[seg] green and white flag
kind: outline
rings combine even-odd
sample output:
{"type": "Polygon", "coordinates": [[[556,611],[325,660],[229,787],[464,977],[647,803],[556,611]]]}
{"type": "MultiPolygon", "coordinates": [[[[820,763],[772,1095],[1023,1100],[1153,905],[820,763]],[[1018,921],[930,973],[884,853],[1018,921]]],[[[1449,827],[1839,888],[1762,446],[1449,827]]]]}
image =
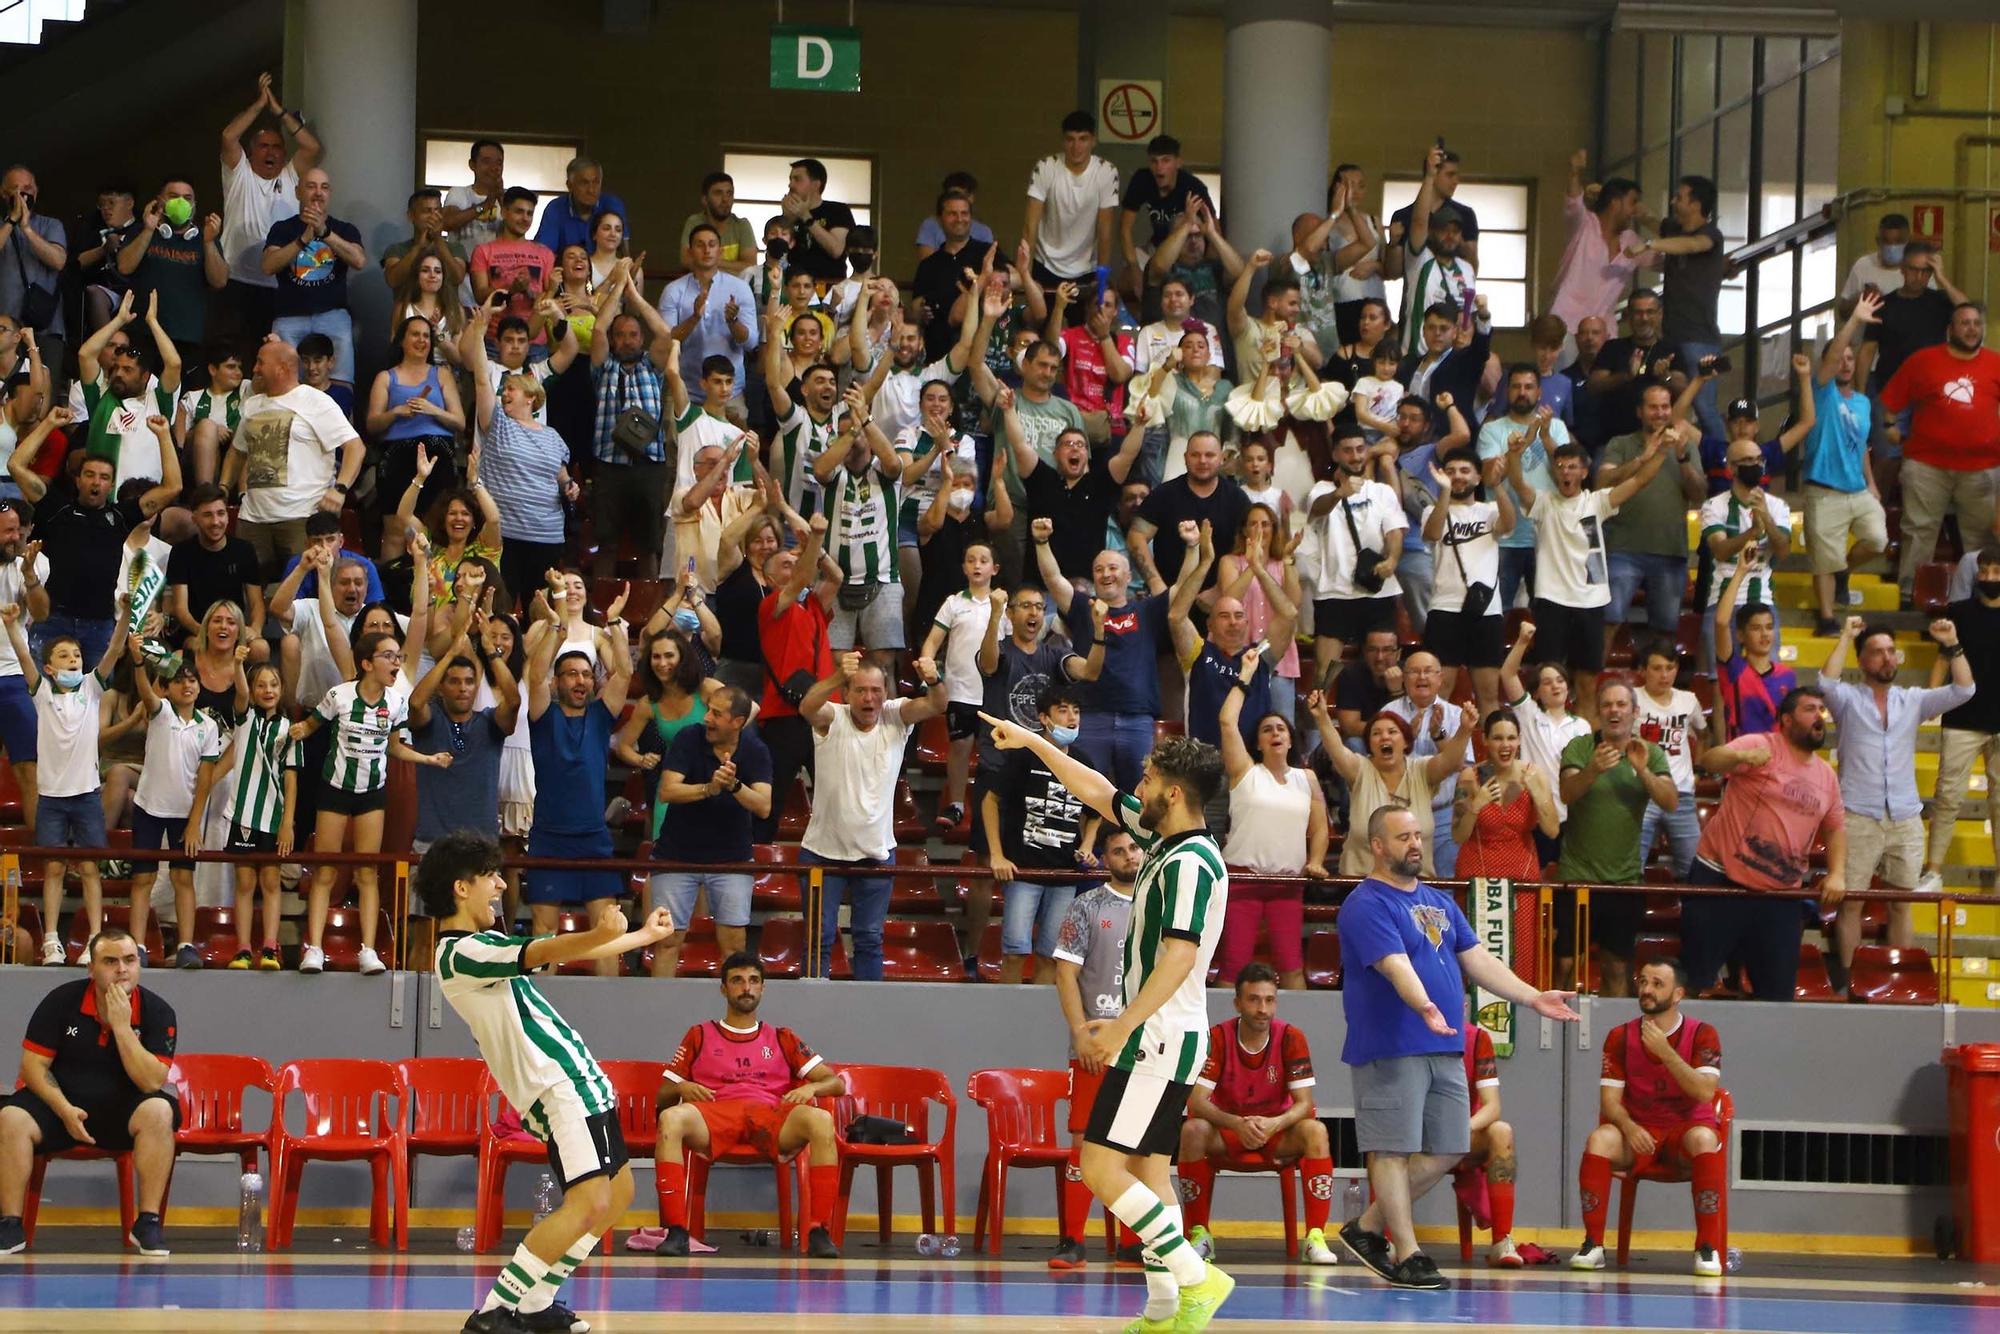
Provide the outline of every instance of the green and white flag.
{"type": "MultiPolygon", "coordinates": [[[[131,638],[141,638],[147,620],[167,584],[166,571],[144,548],[135,552],[130,567],[130,592],[126,631],[131,638]]],[[[142,658],[157,678],[166,679],[178,674],[182,656],[157,639],[142,640],[142,658]]]]}

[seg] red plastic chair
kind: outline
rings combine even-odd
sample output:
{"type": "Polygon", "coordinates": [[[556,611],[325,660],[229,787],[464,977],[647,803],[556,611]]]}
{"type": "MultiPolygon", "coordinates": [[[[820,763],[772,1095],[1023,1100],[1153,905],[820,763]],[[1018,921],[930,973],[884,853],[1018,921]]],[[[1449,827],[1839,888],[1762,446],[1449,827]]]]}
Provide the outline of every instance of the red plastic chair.
{"type": "MultiPolygon", "coordinates": [[[[79,906],[70,919],[65,943],[70,961],[80,961],[91,935],[85,910],[79,906]]],[[[112,893],[107,880],[102,908],[102,924],[107,927],[117,927],[130,930],[130,904],[111,902],[112,893]]],[[[165,966],[172,961],[167,959],[158,916],[152,916],[148,921],[145,941],[141,942],[148,952],[148,958],[156,966],[165,966]]]]}
{"type": "Polygon", "coordinates": [[[1819,1003],[1837,1002],[1839,998],[1831,986],[1830,977],[1822,952],[1817,945],[1802,941],[1800,947],[1799,967],[1795,984],[1795,999],[1800,1002],[1819,1003]]]}
{"type": "Polygon", "coordinates": [[[24,815],[21,789],[10,758],[8,763],[0,766],[0,819],[9,824],[19,825],[24,815]]]}
{"type": "Polygon", "coordinates": [[[246,1174],[258,1170],[260,1151],[270,1148],[270,1121],[254,1132],[245,1124],[244,1095],[253,1088],[275,1098],[276,1075],[269,1063],[257,1056],[222,1053],[180,1053],[168,1073],[181,1103],[182,1125],[176,1136],[176,1154],[206,1155],[235,1154],[246,1174]]]}
{"type": "MultiPolygon", "coordinates": [[[[796,978],[802,975],[806,954],[806,923],[802,917],[767,918],[759,932],[758,955],[767,977],[796,978]]],[[[841,937],[837,935],[832,942],[831,977],[850,981],[854,975],[841,937]]]]}
{"type": "Polygon", "coordinates": [[[408,1174],[406,1089],[397,1067],[385,1061],[348,1059],[315,1059],[289,1062],[277,1071],[271,1129],[273,1189],[268,1237],[271,1250],[287,1249],[291,1246],[303,1167],[309,1161],[368,1161],[374,1178],[370,1229],[371,1239],[377,1247],[390,1244],[390,1206],[393,1201],[395,1239],[399,1248],[407,1248],[408,1174]],[[294,1136],[284,1118],[285,1102],[296,1091],[304,1100],[304,1132],[294,1136]]]}
{"type": "MultiPolygon", "coordinates": [[[[1638,1185],[1642,1181],[1686,1184],[1690,1179],[1689,1174],[1678,1166],[1657,1162],[1642,1173],[1629,1171],[1613,1173],[1619,1185],[1619,1225],[1617,1255],[1620,1267],[1627,1264],[1638,1185]]],[[[1724,1179],[1727,1180],[1734,1106],[1728,1090],[1718,1088],[1714,1105],[1717,1122],[1716,1130],[1724,1157],[1724,1179]]],[[[1726,1254],[1728,1242],[1728,1198],[1726,1187],[1719,1208],[1721,1238],[1717,1248],[1719,1254],[1726,1254]]]]}
{"type": "MultiPolygon", "coordinates": [[[[687,1214],[689,1233],[694,1239],[705,1241],[706,1190],[712,1168],[717,1165],[770,1167],[774,1171],[778,1221],[778,1247],[782,1250],[796,1246],[803,1254],[807,1238],[802,1222],[812,1214],[806,1145],[785,1156],[765,1155],[748,1146],[740,1146],[736,1151],[717,1159],[691,1150],[686,1154],[687,1214]],[[793,1194],[797,1194],[797,1215],[801,1225],[794,1231],[793,1194]]],[[[661,1221],[665,1224],[665,1193],[661,1197],[661,1221]]],[[[658,1165],[656,1160],[656,1187],[658,1183],[658,1165]]]]}
{"type": "Polygon", "coordinates": [[[1949,562],[1930,562],[1917,566],[1914,575],[1912,597],[1914,606],[1927,615],[1936,616],[1942,614],[1949,603],[1948,588],[1955,567],[1949,562]]]}
{"type": "Polygon", "coordinates": [[[1631,959],[1631,967],[1634,974],[1647,964],[1665,957],[1678,957],[1680,953],[1680,938],[1677,934],[1659,933],[1648,933],[1636,936],[1631,959]]]}
{"type": "Polygon", "coordinates": [[[25,1241],[32,1247],[47,1164],[52,1157],[73,1160],[110,1160],[115,1163],[120,1197],[121,1244],[129,1247],[129,1235],[136,1217],[135,1173],[130,1152],[109,1152],[86,1146],[78,1146],[53,1155],[34,1156],[23,1204],[22,1224],[25,1241]]]}
{"type": "Polygon", "coordinates": [[[890,1237],[893,1212],[892,1171],[900,1165],[917,1168],[924,1232],[936,1233],[936,1197],[933,1172],[941,1182],[945,1234],[955,1233],[955,1128],[958,1101],[945,1075],[932,1069],[848,1064],[840,1069],[844,1092],[830,1100],[841,1153],[841,1186],[834,1219],[834,1241],[843,1241],[853,1175],[860,1166],[872,1165],[876,1170],[879,1240],[886,1245],[890,1237]],[[866,1145],[849,1143],[845,1129],[860,1115],[881,1116],[910,1125],[918,1143],[899,1145],[866,1145]],[[935,1140],[930,1136],[931,1102],[941,1103],[945,1112],[942,1132],[935,1140]]]}
{"type": "MultiPolygon", "coordinates": [[[[329,908],[322,944],[325,954],[326,971],[347,972],[358,971],[361,942],[361,921],[359,908],[337,906],[329,908]]],[[[376,937],[378,952],[385,961],[394,961],[394,935],[387,909],[378,907],[376,937]]]]}
{"type": "Polygon", "coordinates": [[[1339,989],[1342,978],[1340,940],[1336,930],[1310,932],[1306,937],[1304,954],[1306,978],[1309,987],[1313,989],[1339,989]]]}
{"type": "Polygon", "coordinates": [[[1260,1150],[1210,1159],[1217,1174],[1225,1172],[1241,1174],[1275,1173],[1280,1186],[1284,1233],[1288,1260],[1297,1260],[1299,1253],[1298,1184],[1297,1159],[1279,1160],[1260,1150]]]}
{"type": "MultiPolygon", "coordinates": [[[[475,1250],[482,1253],[494,1248],[504,1228],[504,1185],[508,1168],[520,1162],[547,1162],[547,1144],[531,1136],[502,1138],[493,1133],[492,1115],[500,1099],[498,1087],[488,1074],[480,1104],[477,1181],[475,1207],[475,1250]]],[[[631,1159],[650,1159],[657,1140],[657,1118],[653,1104],[665,1070],[663,1062],[636,1060],[606,1060],[599,1063],[612,1086],[622,1135],[631,1159]]],[[[613,1251],[614,1234],[608,1230],[601,1244],[607,1254],[613,1251]]]]}
{"type": "Polygon", "coordinates": [[[1002,924],[999,920],[990,920],[982,933],[977,949],[977,971],[981,982],[999,983],[1004,959],[1001,948],[1002,924]]]}
{"type": "Polygon", "coordinates": [[[975,1222],[974,1251],[988,1243],[991,1254],[1000,1254],[1005,1224],[1007,1175],[1010,1168],[1053,1168],[1057,1173],[1058,1230],[1060,1236],[1074,1236],[1086,1220],[1067,1219],[1062,1184],[1068,1160],[1061,1109],[1069,1094],[1069,1070],[989,1069],[971,1073],[965,1095],[987,1113],[988,1135],[975,1222]]]}
{"type": "Polygon", "coordinates": [[[1877,945],[1862,945],[1856,950],[1851,971],[1850,994],[1863,997],[1872,1004],[1933,1005],[1939,1002],[1938,980],[1928,952],[1920,948],[1901,948],[1877,945]]]}
{"type": "Polygon", "coordinates": [[[919,813],[907,779],[897,778],[892,805],[892,818],[893,832],[898,840],[920,840],[927,836],[930,824],[919,813]]]}
{"type": "Polygon", "coordinates": [[[952,983],[964,981],[962,960],[959,954],[956,934],[950,923],[941,919],[907,920],[890,918],[884,922],[883,933],[884,968],[883,980],[952,983]]]}
{"type": "Polygon", "coordinates": [[[481,1142],[480,1130],[487,1085],[485,1062],[473,1057],[425,1057],[400,1060],[395,1066],[407,1089],[411,1118],[407,1140],[409,1156],[478,1156],[481,1142]]]}
{"type": "MultiPolygon", "coordinates": [[[[562,910],[558,914],[556,931],[558,935],[587,931],[591,929],[592,923],[588,913],[582,910],[562,910]]],[[[585,959],[575,959],[560,965],[557,971],[560,975],[583,976],[596,976],[596,961],[585,959]]],[[[623,976],[628,972],[626,956],[621,955],[616,960],[616,975],[623,976]]]]}
{"type": "Polygon", "coordinates": [[[775,844],[758,844],[753,846],[753,861],[793,870],[775,870],[758,873],[753,881],[752,909],[761,913],[802,911],[802,888],[795,870],[798,860],[798,845],[794,843],[775,844]]]}
{"type": "Polygon", "coordinates": [[[923,773],[942,777],[946,772],[949,747],[949,732],[946,718],[941,714],[927,719],[918,727],[915,754],[916,760],[923,773]]]}
{"type": "MultiPolygon", "coordinates": [[[[918,877],[897,876],[892,879],[889,912],[898,915],[943,913],[946,905],[935,880],[918,877]]],[[[900,867],[928,867],[933,864],[924,848],[913,846],[899,846],[894,849],[893,864],[900,867]]]]}
{"type": "MultiPolygon", "coordinates": [[[[4,956],[12,963],[33,963],[38,959],[43,932],[39,908],[29,902],[21,902],[18,906],[18,913],[14,926],[16,935],[12,943],[12,954],[4,956]]],[[[7,942],[0,938],[0,947],[4,947],[7,942]]],[[[0,924],[0,933],[4,933],[4,924],[0,924]]]]}
{"type": "MultiPolygon", "coordinates": [[[[719,977],[722,958],[714,918],[709,916],[697,916],[687,924],[675,972],[676,977],[719,977]]],[[[647,970],[651,971],[650,947],[646,959],[647,970]]]]}
{"type": "Polygon", "coordinates": [[[795,842],[803,837],[811,812],[811,806],[802,776],[784,796],[777,825],[777,832],[782,839],[795,842]]]}
{"type": "Polygon", "coordinates": [[[233,907],[204,906],[196,908],[195,940],[205,967],[226,967],[243,947],[241,940],[242,933],[233,907]]]}

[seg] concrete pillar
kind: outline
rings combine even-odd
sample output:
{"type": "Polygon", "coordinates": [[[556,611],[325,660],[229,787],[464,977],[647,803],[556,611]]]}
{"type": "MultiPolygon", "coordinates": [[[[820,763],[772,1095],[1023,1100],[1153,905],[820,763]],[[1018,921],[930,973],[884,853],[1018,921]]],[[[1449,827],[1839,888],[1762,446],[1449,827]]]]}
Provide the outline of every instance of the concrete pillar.
{"type": "Polygon", "coordinates": [[[286,70],[298,72],[298,86],[283,89],[290,105],[301,108],[326,147],[323,165],[332,180],[332,214],[357,226],[370,260],[367,272],[350,275],[349,290],[356,351],[357,396],[365,397],[369,377],[384,363],[390,298],[378,262],[384,248],[408,235],[405,201],[417,182],[416,101],[419,0],[293,0],[286,12],[286,70]]]}
{"type": "Polygon", "coordinates": [[[1223,165],[1225,223],[1230,240],[1245,257],[1261,245],[1280,255],[1288,252],[1291,220],[1300,212],[1322,210],[1329,171],[1331,6],[1324,0],[1224,0],[1223,165]]]}

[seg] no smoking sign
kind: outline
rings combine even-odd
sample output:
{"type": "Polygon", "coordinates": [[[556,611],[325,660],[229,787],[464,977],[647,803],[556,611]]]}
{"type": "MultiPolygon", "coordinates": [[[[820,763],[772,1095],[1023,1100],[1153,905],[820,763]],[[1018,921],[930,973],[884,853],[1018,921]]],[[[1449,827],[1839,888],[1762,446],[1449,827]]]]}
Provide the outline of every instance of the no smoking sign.
{"type": "Polygon", "coordinates": [[[1100,137],[1108,141],[1123,143],[1143,143],[1158,133],[1162,122],[1163,85],[1160,81],[1100,79],[1098,83],[1098,119],[1100,137]]]}

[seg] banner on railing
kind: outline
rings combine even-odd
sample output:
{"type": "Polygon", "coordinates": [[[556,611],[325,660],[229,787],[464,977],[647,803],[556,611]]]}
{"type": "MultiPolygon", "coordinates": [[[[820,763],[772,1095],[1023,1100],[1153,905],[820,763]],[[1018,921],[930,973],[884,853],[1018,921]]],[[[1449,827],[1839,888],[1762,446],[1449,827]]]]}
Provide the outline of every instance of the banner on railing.
{"type": "MultiPolygon", "coordinates": [[[[1477,877],[1469,881],[1468,901],[1471,908],[1470,920],[1475,934],[1488,951],[1511,969],[1514,963],[1514,892],[1511,880],[1477,877]]],[[[1473,1022],[1487,1030],[1497,1057],[1510,1057],[1513,1049],[1514,1003],[1479,986],[1473,989],[1473,1022]]]]}

